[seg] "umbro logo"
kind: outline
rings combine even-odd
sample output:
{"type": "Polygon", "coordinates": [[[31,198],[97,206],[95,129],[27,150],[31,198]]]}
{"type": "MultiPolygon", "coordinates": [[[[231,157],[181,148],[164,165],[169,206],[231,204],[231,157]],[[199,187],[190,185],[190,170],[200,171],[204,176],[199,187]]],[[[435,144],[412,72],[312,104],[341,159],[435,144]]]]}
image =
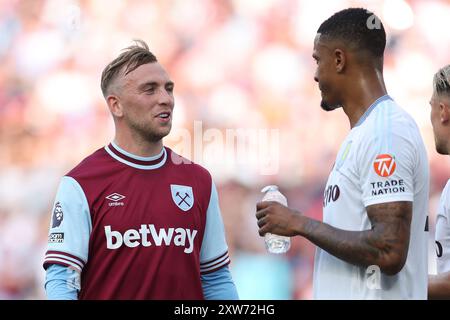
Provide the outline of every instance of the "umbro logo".
{"type": "Polygon", "coordinates": [[[112,194],[111,194],[106,197],[105,198],[111,201],[107,204],[110,206],[124,206],[124,202],[119,201],[122,200],[126,197],[118,193],[114,193],[112,194]]]}

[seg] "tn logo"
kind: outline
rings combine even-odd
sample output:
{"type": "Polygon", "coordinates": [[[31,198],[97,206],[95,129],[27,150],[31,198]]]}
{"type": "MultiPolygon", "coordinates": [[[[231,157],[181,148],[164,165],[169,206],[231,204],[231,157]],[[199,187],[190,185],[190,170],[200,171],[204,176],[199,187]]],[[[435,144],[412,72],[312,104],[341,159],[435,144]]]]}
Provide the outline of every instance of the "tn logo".
{"type": "Polygon", "coordinates": [[[392,175],[395,172],[396,166],[395,158],[388,154],[381,154],[376,157],[376,158],[373,165],[374,167],[375,172],[381,177],[388,177],[392,175]]]}
{"type": "Polygon", "coordinates": [[[381,289],[381,271],[378,265],[370,265],[366,270],[367,279],[366,280],[366,284],[367,288],[372,290],[375,289],[381,289]]]}

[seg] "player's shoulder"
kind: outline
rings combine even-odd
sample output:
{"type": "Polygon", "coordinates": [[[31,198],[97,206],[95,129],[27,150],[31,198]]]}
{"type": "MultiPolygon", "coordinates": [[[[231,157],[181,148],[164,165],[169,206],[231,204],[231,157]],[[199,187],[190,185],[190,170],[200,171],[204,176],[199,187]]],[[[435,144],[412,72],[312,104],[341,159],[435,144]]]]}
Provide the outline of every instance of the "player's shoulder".
{"type": "Polygon", "coordinates": [[[442,196],[441,198],[446,202],[449,207],[450,205],[450,179],[449,179],[446,184],[442,192],[442,196]]]}
{"type": "Polygon", "coordinates": [[[437,213],[442,216],[446,217],[447,221],[449,221],[450,217],[450,179],[449,179],[446,184],[440,196],[439,203],[439,209],[437,213]]]}
{"type": "Polygon", "coordinates": [[[192,174],[198,177],[211,180],[212,178],[211,174],[207,169],[191,160],[184,157],[178,154],[170,148],[165,147],[167,151],[168,157],[167,161],[169,161],[171,165],[175,168],[180,170],[180,171],[192,174]]]}
{"type": "Polygon", "coordinates": [[[66,176],[71,177],[77,180],[81,178],[93,175],[98,173],[100,168],[105,168],[109,159],[104,147],[98,149],[88,156],[86,157],[78,164],[65,175],[66,176]]]}
{"type": "Polygon", "coordinates": [[[385,126],[389,125],[393,130],[401,128],[404,130],[407,129],[417,130],[418,128],[416,123],[412,116],[406,111],[406,109],[391,98],[390,98],[383,101],[377,111],[377,120],[381,120],[385,125],[385,126]]]}
{"type": "Polygon", "coordinates": [[[381,101],[375,106],[370,114],[367,118],[364,124],[364,129],[362,134],[375,138],[379,136],[399,135],[407,139],[416,140],[420,130],[412,116],[401,106],[394,100],[387,95],[386,98],[381,101]]]}

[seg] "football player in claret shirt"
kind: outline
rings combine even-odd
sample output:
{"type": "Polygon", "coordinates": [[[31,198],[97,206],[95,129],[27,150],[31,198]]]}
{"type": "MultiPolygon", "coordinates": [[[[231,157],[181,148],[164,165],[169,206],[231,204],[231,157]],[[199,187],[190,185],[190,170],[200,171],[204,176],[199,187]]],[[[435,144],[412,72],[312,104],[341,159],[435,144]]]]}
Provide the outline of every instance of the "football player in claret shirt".
{"type": "Polygon", "coordinates": [[[237,299],[238,295],[228,267],[230,261],[216,189],[208,170],[181,157],[163,145],[162,138],[170,133],[174,107],[174,84],[165,70],[149,50],[145,42],[139,40],[132,46],[127,48],[103,70],[101,81],[102,91],[113,117],[116,131],[113,142],[90,155],[62,178],[57,193],[49,233],[48,249],[45,256],[44,265],[46,272],[45,288],[48,299],[237,299]]]}
{"type": "MultiPolygon", "coordinates": [[[[435,240],[437,260],[437,275],[429,275],[428,294],[429,299],[450,299],[450,179],[446,185],[441,195],[436,219],[435,236],[435,240]]],[[[439,154],[450,155],[450,64],[439,70],[434,76],[433,83],[433,94],[430,101],[431,109],[430,117],[434,133],[436,150],[439,154]]]]}
{"type": "Polygon", "coordinates": [[[351,129],[341,146],[325,187],[323,206],[323,222],[312,219],[277,203],[264,202],[257,204],[257,218],[261,236],[268,232],[288,236],[300,235],[312,241],[317,247],[315,258],[313,283],[314,299],[427,299],[427,245],[428,241],[427,218],[429,189],[429,178],[427,154],[416,122],[387,93],[383,78],[383,58],[386,41],[386,36],[382,23],[373,13],[361,8],[349,8],[336,13],[320,25],[314,43],[313,56],[317,64],[315,78],[322,95],[322,108],[327,111],[342,107],[349,120],[351,129]]]}

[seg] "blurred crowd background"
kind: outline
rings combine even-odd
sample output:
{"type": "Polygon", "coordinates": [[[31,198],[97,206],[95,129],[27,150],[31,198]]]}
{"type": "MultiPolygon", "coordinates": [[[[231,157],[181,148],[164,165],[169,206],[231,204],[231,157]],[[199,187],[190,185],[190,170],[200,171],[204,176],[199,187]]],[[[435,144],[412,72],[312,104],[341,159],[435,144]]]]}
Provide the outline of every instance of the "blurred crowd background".
{"type": "Polygon", "coordinates": [[[366,7],[380,16],[388,35],[384,72],[389,94],[415,118],[426,142],[431,170],[429,271],[434,271],[434,218],[440,193],[450,174],[450,159],[436,154],[429,116],[433,74],[444,65],[450,63],[450,1],[426,0],[352,1],[244,0],[0,0],[0,299],[45,299],[43,285],[45,275],[42,265],[53,201],[60,178],[86,156],[113,139],[113,124],[100,91],[100,76],[103,68],[136,38],[144,39],[174,80],[176,101],[173,131],[165,140],[167,146],[210,169],[217,185],[232,260],[231,268],[241,299],[311,299],[314,246],[304,239],[294,238],[289,254],[279,256],[266,254],[263,239],[256,233],[255,204],[261,197],[260,189],[267,184],[277,184],[288,199],[289,205],[314,218],[321,219],[323,188],[340,144],[349,130],[349,123],[341,109],[327,114],[319,108],[320,93],[313,79],[315,63],[311,56],[314,36],[321,22],[337,11],[349,7],[366,7]]]}

